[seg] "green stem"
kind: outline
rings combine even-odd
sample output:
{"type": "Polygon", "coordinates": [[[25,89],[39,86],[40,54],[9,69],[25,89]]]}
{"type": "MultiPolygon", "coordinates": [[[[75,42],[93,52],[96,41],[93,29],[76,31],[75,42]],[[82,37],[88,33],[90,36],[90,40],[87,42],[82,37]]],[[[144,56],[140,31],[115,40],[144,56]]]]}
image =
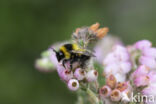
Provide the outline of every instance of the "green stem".
{"type": "Polygon", "coordinates": [[[86,91],[89,96],[94,102],[94,104],[100,104],[100,102],[98,98],[95,93],[88,88],[86,91]]]}

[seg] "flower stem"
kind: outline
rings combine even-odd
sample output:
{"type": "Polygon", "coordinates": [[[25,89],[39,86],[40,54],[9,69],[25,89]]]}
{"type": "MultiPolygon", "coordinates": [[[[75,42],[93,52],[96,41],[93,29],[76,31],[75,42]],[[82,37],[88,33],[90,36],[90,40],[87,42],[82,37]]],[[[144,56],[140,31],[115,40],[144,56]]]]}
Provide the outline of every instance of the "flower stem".
{"type": "Polygon", "coordinates": [[[93,101],[94,103],[92,104],[100,104],[99,101],[99,100],[95,93],[88,88],[86,91],[86,92],[93,101]]]}

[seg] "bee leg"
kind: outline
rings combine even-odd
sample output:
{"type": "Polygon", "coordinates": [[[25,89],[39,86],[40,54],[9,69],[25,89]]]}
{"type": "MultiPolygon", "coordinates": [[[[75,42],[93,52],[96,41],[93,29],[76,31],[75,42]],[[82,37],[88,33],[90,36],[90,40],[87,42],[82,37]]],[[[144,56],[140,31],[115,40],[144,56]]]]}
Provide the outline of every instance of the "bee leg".
{"type": "Polygon", "coordinates": [[[70,69],[73,69],[73,64],[75,61],[73,58],[70,62],[70,69]]]}
{"type": "Polygon", "coordinates": [[[63,67],[66,69],[66,66],[65,65],[68,60],[64,59],[62,62],[63,67]]]}
{"type": "Polygon", "coordinates": [[[70,66],[71,71],[73,67],[71,63],[70,66]]]}

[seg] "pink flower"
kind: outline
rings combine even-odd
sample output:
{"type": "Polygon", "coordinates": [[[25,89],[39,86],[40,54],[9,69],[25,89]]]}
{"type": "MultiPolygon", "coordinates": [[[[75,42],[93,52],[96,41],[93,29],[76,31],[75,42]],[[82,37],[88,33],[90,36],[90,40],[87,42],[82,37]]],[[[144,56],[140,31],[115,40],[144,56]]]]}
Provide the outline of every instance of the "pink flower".
{"type": "Polygon", "coordinates": [[[73,72],[69,70],[63,70],[61,74],[61,78],[66,81],[71,80],[69,79],[73,78],[73,72]]]}
{"type": "Polygon", "coordinates": [[[152,57],[156,58],[156,48],[145,48],[142,52],[143,55],[145,56],[152,57]]]}
{"type": "Polygon", "coordinates": [[[156,104],[156,98],[155,100],[156,96],[156,86],[150,86],[146,87],[145,89],[143,89],[141,93],[143,93],[141,94],[148,97],[145,99],[145,103],[148,104],[156,104]],[[152,99],[152,101],[150,100],[148,99],[152,99]]]}
{"type": "Polygon", "coordinates": [[[134,71],[132,75],[133,79],[134,79],[141,76],[146,75],[148,74],[150,70],[147,66],[143,65],[140,65],[142,66],[138,66],[140,67],[134,71]]]}
{"type": "Polygon", "coordinates": [[[74,75],[78,80],[83,80],[85,77],[86,73],[83,69],[79,68],[75,70],[74,75]]]}
{"type": "Polygon", "coordinates": [[[130,71],[132,66],[131,67],[131,63],[127,61],[128,62],[123,62],[113,63],[109,65],[106,65],[106,66],[104,70],[105,73],[108,74],[114,74],[118,73],[122,74],[126,74],[130,71]]]}
{"type": "Polygon", "coordinates": [[[150,85],[156,85],[156,72],[152,71],[148,73],[148,77],[150,78],[150,85]]]}
{"type": "Polygon", "coordinates": [[[155,69],[156,67],[156,59],[153,57],[151,57],[141,56],[139,60],[139,61],[142,65],[146,65],[148,67],[152,69],[155,69]]]}
{"type": "Polygon", "coordinates": [[[59,76],[62,77],[62,73],[65,69],[66,70],[62,65],[58,64],[57,67],[57,71],[59,76]]]}
{"type": "Polygon", "coordinates": [[[122,82],[126,81],[126,75],[125,74],[118,73],[114,74],[114,75],[117,80],[117,82],[122,82]]]}
{"type": "Polygon", "coordinates": [[[111,51],[112,47],[116,44],[122,44],[122,42],[116,37],[109,35],[107,35],[107,36],[97,43],[97,46],[96,44],[94,51],[95,49],[95,53],[96,59],[99,63],[102,63],[106,55],[111,51]]]}
{"type": "Polygon", "coordinates": [[[113,74],[116,78],[118,83],[119,82],[124,82],[126,79],[126,74],[129,73],[132,68],[132,65],[130,61],[130,55],[125,47],[121,45],[117,45],[113,47],[113,51],[107,55],[103,62],[103,63],[105,66],[104,70],[104,74],[108,75],[113,74]]]}
{"type": "Polygon", "coordinates": [[[147,95],[151,95],[156,96],[156,86],[151,86],[153,85],[149,86],[143,89],[142,94],[147,95]]]}
{"type": "Polygon", "coordinates": [[[131,63],[127,61],[128,62],[124,62],[120,63],[120,66],[122,73],[126,74],[130,71],[132,67],[131,63]]]}
{"type": "Polygon", "coordinates": [[[110,64],[112,65],[106,65],[104,69],[104,73],[107,75],[114,74],[118,73],[120,70],[120,68],[118,64],[114,63],[110,64]]]}
{"type": "Polygon", "coordinates": [[[100,87],[99,93],[101,98],[103,99],[110,96],[111,92],[111,88],[108,86],[107,85],[103,86],[101,89],[100,87]]]}
{"type": "Polygon", "coordinates": [[[50,57],[49,57],[52,63],[56,66],[58,65],[58,63],[55,52],[51,49],[49,49],[49,51],[50,57]]]}
{"type": "Polygon", "coordinates": [[[143,75],[143,76],[138,77],[135,79],[134,80],[134,84],[138,87],[144,86],[148,85],[150,80],[148,76],[147,75],[143,75]]]}
{"type": "Polygon", "coordinates": [[[88,82],[93,82],[97,80],[98,76],[98,72],[95,70],[91,70],[86,74],[86,78],[88,82]]]}
{"type": "Polygon", "coordinates": [[[137,87],[144,86],[148,85],[150,81],[150,76],[149,78],[148,74],[150,71],[150,70],[147,66],[143,65],[140,65],[142,66],[138,66],[140,67],[134,71],[132,75],[132,77],[134,81],[134,83],[137,87]]]}
{"type": "Polygon", "coordinates": [[[104,65],[108,65],[113,63],[118,62],[118,61],[113,52],[109,53],[106,57],[103,62],[104,65]]]}
{"type": "Polygon", "coordinates": [[[146,49],[144,48],[148,48],[152,46],[152,43],[150,41],[146,40],[143,40],[136,42],[134,46],[138,49],[141,50],[146,49]]]}
{"type": "Polygon", "coordinates": [[[117,102],[118,100],[119,102],[122,96],[120,91],[116,89],[111,92],[111,96],[110,97],[112,101],[116,101],[117,102]]]}
{"type": "Polygon", "coordinates": [[[124,46],[118,45],[117,45],[113,48],[114,56],[120,61],[128,61],[129,59],[129,55],[127,50],[124,46]]]}
{"type": "Polygon", "coordinates": [[[75,91],[78,90],[79,86],[79,82],[75,79],[70,79],[68,82],[68,87],[71,91],[75,91]]]}

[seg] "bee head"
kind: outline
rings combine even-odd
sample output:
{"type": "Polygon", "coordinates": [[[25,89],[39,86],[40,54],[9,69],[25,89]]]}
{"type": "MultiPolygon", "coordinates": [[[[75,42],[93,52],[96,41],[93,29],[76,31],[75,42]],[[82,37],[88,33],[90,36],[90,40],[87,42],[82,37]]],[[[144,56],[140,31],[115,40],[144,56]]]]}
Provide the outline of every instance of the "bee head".
{"type": "Polygon", "coordinates": [[[64,57],[64,54],[60,51],[56,51],[56,50],[52,48],[53,52],[54,51],[56,55],[56,57],[59,63],[64,57]]]}

